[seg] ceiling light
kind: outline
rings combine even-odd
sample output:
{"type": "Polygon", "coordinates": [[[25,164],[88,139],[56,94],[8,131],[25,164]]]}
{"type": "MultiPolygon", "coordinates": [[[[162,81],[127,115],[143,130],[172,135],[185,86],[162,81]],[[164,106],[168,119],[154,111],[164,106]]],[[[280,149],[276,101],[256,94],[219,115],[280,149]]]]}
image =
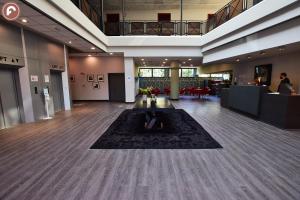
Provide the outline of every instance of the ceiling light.
{"type": "Polygon", "coordinates": [[[190,58],[187,60],[191,61],[193,59],[190,58]]]}
{"type": "Polygon", "coordinates": [[[89,55],[88,53],[88,57],[91,57],[90,53],[89,55]]]}
{"type": "Polygon", "coordinates": [[[91,50],[95,50],[95,47],[91,47],[91,50]]]}
{"type": "Polygon", "coordinates": [[[166,62],[163,62],[164,65],[166,62]]]}
{"type": "Polygon", "coordinates": [[[194,64],[190,64],[191,68],[193,65],[194,64]]]}
{"type": "Polygon", "coordinates": [[[283,46],[281,47],[279,47],[279,51],[284,51],[285,49],[285,47],[283,46]]]}
{"type": "Polygon", "coordinates": [[[24,18],[21,20],[23,23],[28,23],[28,20],[24,18]]]}
{"type": "Polygon", "coordinates": [[[248,60],[249,59],[253,58],[251,56],[247,56],[248,60]]]}
{"type": "Polygon", "coordinates": [[[238,58],[237,57],[236,62],[239,62],[241,60],[238,58]]]}
{"type": "Polygon", "coordinates": [[[141,60],[142,61],[144,61],[143,57],[141,60]]]}
{"type": "Polygon", "coordinates": [[[111,53],[110,51],[109,55],[113,55],[112,51],[111,53]]]}
{"type": "Polygon", "coordinates": [[[68,41],[69,44],[72,44],[72,41],[68,41]]]}
{"type": "Polygon", "coordinates": [[[166,61],[168,61],[167,57],[165,60],[166,61]]]}
{"type": "Polygon", "coordinates": [[[186,64],[186,62],[182,62],[182,64],[186,64]]]}

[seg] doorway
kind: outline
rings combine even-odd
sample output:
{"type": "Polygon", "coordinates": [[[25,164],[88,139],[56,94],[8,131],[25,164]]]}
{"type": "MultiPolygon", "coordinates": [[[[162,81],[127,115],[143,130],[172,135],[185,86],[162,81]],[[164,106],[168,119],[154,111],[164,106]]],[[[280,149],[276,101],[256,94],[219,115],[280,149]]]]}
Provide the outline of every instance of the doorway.
{"type": "Polygon", "coordinates": [[[116,36],[120,35],[120,18],[119,14],[107,14],[106,17],[105,31],[107,35],[112,36],[116,36]]]}
{"type": "Polygon", "coordinates": [[[54,97],[53,98],[54,110],[56,112],[62,111],[64,108],[63,92],[62,81],[62,76],[60,71],[50,70],[50,85],[51,83],[50,90],[50,96],[54,97]]]}
{"type": "Polygon", "coordinates": [[[109,73],[108,75],[109,93],[109,100],[112,101],[121,102],[125,102],[125,74],[123,73],[109,73]]]}
{"type": "Polygon", "coordinates": [[[171,13],[158,13],[158,22],[170,22],[171,20],[171,13]]]}
{"type": "Polygon", "coordinates": [[[18,76],[17,75],[18,72],[17,69],[13,69],[3,68],[0,64],[0,129],[8,128],[16,125],[20,123],[21,121],[19,102],[18,92],[17,87],[17,83],[16,81],[18,76]]]}

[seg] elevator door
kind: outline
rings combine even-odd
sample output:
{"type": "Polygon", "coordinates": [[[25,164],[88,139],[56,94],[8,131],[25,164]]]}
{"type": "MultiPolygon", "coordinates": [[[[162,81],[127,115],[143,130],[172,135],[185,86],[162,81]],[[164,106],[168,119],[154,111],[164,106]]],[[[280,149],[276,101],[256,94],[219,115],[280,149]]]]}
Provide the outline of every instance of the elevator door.
{"type": "Polygon", "coordinates": [[[20,123],[20,113],[19,108],[17,91],[16,82],[16,76],[17,70],[5,69],[1,69],[0,67],[0,129],[8,128],[12,126],[16,125],[20,123]]]}
{"type": "Polygon", "coordinates": [[[54,110],[56,112],[63,110],[64,106],[63,99],[63,94],[62,79],[61,72],[51,71],[50,74],[50,81],[51,85],[50,90],[50,94],[53,98],[54,110]]]}

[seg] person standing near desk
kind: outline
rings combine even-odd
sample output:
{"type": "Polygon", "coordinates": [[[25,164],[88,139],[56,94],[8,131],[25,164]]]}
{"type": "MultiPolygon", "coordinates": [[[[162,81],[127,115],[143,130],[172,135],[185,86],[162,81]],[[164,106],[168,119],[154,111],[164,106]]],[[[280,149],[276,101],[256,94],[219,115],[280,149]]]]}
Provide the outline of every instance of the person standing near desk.
{"type": "Polygon", "coordinates": [[[293,93],[294,93],[294,88],[293,90],[292,85],[288,77],[287,78],[287,74],[284,72],[280,74],[280,77],[281,81],[278,87],[277,93],[278,92],[284,94],[289,94],[289,95],[293,93]]]}

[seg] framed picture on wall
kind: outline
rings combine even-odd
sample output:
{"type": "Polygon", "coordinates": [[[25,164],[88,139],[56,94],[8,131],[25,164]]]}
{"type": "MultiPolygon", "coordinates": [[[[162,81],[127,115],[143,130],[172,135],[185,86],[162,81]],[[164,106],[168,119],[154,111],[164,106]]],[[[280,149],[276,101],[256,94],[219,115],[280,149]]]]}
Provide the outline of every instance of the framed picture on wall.
{"type": "Polygon", "coordinates": [[[104,75],[102,74],[98,74],[97,77],[98,82],[104,82],[104,75]]]}
{"type": "Polygon", "coordinates": [[[265,85],[269,86],[271,85],[272,69],[272,64],[267,64],[263,65],[255,66],[255,68],[254,79],[258,81],[259,83],[259,85],[265,85]]]}
{"type": "Polygon", "coordinates": [[[88,74],[87,77],[87,81],[90,82],[94,82],[94,75],[92,74],[88,74]]]}
{"type": "Polygon", "coordinates": [[[99,82],[94,82],[93,85],[93,89],[100,89],[100,85],[99,82]]]}
{"type": "Polygon", "coordinates": [[[71,82],[75,82],[75,75],[70,75],[70,80],[71,82]]]}

